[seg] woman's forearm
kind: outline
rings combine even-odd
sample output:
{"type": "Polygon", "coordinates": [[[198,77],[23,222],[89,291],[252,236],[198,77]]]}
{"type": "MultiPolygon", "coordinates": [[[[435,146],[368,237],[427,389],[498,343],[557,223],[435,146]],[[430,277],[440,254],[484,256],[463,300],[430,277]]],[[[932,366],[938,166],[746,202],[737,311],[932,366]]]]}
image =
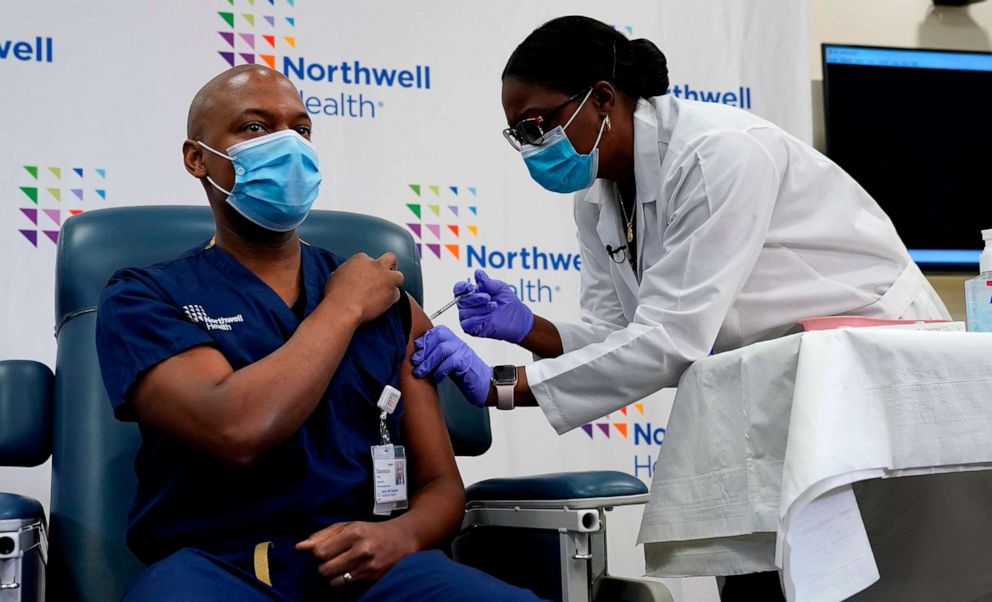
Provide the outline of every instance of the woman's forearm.
{"type": "Polygon", "coordinates": [[[561,337],[556,327],[549,321],[539,316],[534,315],[534,324],[530,332],[520,343],[520,345],[534,354],[542,358],[552,358],[557,357],[563,353],[563,347],[561,337]]]}

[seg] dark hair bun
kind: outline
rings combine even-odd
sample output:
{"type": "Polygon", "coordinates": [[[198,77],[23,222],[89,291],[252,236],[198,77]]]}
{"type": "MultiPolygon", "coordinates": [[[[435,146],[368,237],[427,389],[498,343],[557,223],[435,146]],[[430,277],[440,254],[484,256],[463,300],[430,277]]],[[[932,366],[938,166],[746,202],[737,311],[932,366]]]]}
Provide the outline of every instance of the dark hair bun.
{"type": "Polygon", "coordinates": [[[569,94],[575,94],[599,81],[609,81],[628,96],[647,98],[667,93],[669,82],[666,58],[656,45],[645,39],[630,40],[605,23],[584,16],[566,16],[549,21],[530,34],[512,53],[503,72],[503,78],[511,77],[569,94]]]}
{"type": "Polygon", "coordinates": [[[669,79],[666,57],[656,45],[649,40],[641,38],[630,41],[629,46],[635,67],[629,78],[638,88],[637,96],[648,97],[658,96],[666,93],[669,86],[669,79]]]}

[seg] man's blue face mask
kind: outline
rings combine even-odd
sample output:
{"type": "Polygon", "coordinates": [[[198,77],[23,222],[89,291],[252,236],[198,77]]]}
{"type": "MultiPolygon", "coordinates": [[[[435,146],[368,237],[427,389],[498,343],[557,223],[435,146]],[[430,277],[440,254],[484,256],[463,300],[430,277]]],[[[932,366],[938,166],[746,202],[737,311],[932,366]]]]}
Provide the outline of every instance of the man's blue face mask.
{"type": "Polygon", "coordinates": [[[235,182],[231,191],[225,190],[207,175],[207,179],[215,188],[227,195],[227,202],[246,219],[266,229],[283,232],[296,228],[304,221],[318,195],[321,177],[317,155],[313,145],[294,130],[284,130],[235,144],[227,149],[226,155],[199,141],[197,142],[207,150],[232,161],[234,166],[235,182]]]}
{"type": "Polygon", "coordinates": [[[609,125],[609,116],[604,118],[592,151],[585,155],[578,153],[566,135],[565,130],[576,117],[592,93],[592,88],[563,127],[559,126],[544,135],[540,144],[520,146],[520,152],[533,179],[547,190],[560,193],[573,193],[590,187],[597,177],[599,151],[598,146],[604,131],[609,125]]]}

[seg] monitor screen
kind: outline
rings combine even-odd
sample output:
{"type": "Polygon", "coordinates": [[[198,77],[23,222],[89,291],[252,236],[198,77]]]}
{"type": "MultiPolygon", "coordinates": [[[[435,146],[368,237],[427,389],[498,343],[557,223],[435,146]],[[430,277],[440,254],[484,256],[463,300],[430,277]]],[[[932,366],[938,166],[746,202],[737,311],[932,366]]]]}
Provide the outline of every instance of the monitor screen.
{"type": "Polygon", "coordinates": [[[976,270],[981,247],[981,230],[992,226],[992,53],[901,49],[823,44],[823,59],[827,154],[861,184],[872,195],[891,218],[915,261],[924,268],[976,270]]]}

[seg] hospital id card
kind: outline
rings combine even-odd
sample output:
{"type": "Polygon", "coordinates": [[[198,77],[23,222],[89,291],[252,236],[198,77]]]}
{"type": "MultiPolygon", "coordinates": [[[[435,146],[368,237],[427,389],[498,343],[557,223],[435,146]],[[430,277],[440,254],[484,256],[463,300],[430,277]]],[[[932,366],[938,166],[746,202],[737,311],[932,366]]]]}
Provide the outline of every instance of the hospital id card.
{"type": "Polygon", "coordinates": [[[372,446],[371,450],[373,462],[375,504],[372,512],[376,515],[388,516],[393,511],[408,508],[407,485],[407,465],[404,446],[400,445],[387,444],[372,446]]]}

